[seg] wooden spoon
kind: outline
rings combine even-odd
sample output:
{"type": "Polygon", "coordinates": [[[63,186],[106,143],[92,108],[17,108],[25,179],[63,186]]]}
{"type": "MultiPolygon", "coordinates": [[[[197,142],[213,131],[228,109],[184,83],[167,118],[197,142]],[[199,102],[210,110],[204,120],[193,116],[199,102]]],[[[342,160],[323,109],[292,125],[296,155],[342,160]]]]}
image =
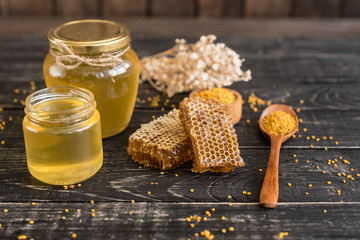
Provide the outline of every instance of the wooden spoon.
{"type": "Polygon", "coordinates": [[[259,125],[261,130],[263,134],[271,143],[271,149],[267,169],[263,183],[260,195],[260,202],[261,206],[268,208],[275,208],[278,200],[279,191],[278,176],[279,156],[282,143],[284,142],[297,132],[298,128],[298,118],[295,112],[289,106],[281,104],[274,104],[266,108],[262,113],[259,120],[259,125]],[[263,122],[266,116],[267,116],[271,113],[279,110],[291,114],[295,118],[296,122],[296,127],[293,131],[286,135],[278,135],[270,134],[264,127],[263,122]]]}

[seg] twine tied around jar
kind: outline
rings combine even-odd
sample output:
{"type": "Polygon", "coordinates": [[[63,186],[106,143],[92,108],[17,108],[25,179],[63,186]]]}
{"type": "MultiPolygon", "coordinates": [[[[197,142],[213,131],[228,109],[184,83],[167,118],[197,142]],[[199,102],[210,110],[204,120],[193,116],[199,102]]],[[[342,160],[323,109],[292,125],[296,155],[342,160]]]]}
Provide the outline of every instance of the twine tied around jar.
{"type": "Polygon", "coordinates": [[[99,67],[114,67],[124,61],[121,58],[122,55],[129,50],[130,46],[129,45],[121,51],[115,55],[106,53],[101,54],[99,57],[92,58],[78,55],[73,52],[67,45],[62,42],[58,40],[53,40],[66,51],[64,53],[50,49],[50,54],[54,57],[57,64],[68,70],[72,70],[78,68],[81,64],[85,64],[90,66],[99,67]]]}

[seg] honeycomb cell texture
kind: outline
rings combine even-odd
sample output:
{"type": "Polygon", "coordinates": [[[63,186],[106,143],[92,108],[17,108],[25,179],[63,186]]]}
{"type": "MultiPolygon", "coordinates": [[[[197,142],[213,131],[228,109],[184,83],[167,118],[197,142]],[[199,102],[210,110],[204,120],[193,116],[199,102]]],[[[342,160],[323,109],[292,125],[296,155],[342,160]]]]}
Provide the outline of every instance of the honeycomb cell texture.
{"type": "Polygon", "coordinates": [[[185,133],[179,119],[179,109],[174,109],[168,113],[146,124],[141,125],[141,128],[134,132],[129,138],[129,146],[127,149],[128,153],[131,155],[133,160],[143,165],[158,168],[162,170],[171,170],[183,164],[184,162],[193,158],[190,139],[185,133]]]}
{"type": "Polygon", "coordinates": [[[208,99],[204,100],[199,98],[185,98],[180,104],[180,120],[186,132],[190,138],[192,147],[194,154],[193,167],[192,171],[197,172],[213,171],[214,172],[229,172],[240,166],[244,166],[244,162],[240,155],[240,152],[238,147],[237,136],[233,127],[231,117],[228,115],[226,106],[212,99],[208,99]]]}

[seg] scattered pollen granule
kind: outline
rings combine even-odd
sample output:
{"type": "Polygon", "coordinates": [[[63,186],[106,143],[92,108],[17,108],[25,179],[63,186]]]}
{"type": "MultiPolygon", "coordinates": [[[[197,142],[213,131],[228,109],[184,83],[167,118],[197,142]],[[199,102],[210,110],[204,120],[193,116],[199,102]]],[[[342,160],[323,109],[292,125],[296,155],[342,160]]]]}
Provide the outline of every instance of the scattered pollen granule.
{"type": "Polygon", "coordinates": [[[73,238],[77,238],[77,234],[76,233],[72,233],[71,237],[73,238]]]}
{"type": "Polygon", "coordinates": [[[324,213],[328,213],[327,212],[326,208],[325,210],[323,210],[324,213]]]}
{"type": "Polygon", "coordinates": [[[251,192],[247,192],[247,195],[251,195],[251,192]]]}
{"type": "Polygon", "coordinates": [[[259,172],[262,172],[262,169],[259,169],[259,172]]]}
{"type": "Polygon", "coordinates": [[[151,191],[146,192],[150,195],[151,195],[151,191]]]}
{"type": "Polygon", "coordinates": [[[214,212],[215,210],[215,208],[212,208],[211,211],[214,212]]]}
{"type": "Polygon", "coordinates": [[[304,193],[307,195],[309,195],[309,193],[307,192],[304,193]]]}
{"type": "Polygon", "coordinates": [[[194,228],[195,226],[192,222],[190,225],[191,228],[194,228]]]}
{"type": "Polygon", "coordinates": [[[34,202],[32,202],[31,205],[34,206],[37,204],[34,202]]]}
{"type": "Polygon", "coordinates": [[[209,211],[205,211],[205,214],[209,217],[211,217],[211,213],[209,211]]]}
{"type": "Polygon", "coordinates": [[[190,189],[190,192],[194,192],[194,189],[190,189]]]}
{"type": "Polygon", "coordinates": [[[280,239],[284,238],[284,236],[288,236],[288,232],[280,232],[278,236],[280,239]]]}
{"type": "Polygon", "coordinates": [[[262,106],[266,103],[265,102],[263,99],[259,98],[253,93],[252,92],[248,98],[248,102],[249,104],[251,109],[255,112],[257,112],[258,108],[255,106],[262,106]]]}
{"type": "Polygon", "coordinates": [[[233,197],[230,195],[228,195],[227,198],[230,199],[233,197]]]}
{"type": "Polygon", "coordinates": [[[228,228],[230,232],[231,230],[231,232],[235,230],[234,227],[229,227],[230,228],[228,228]]]}
{"type": "Polygon", "coordinates": [[[291,183],[286,184],[290,187],[291,187],[291,183]]]}
{"type": "Polygon", "coordinates": [[[331,181],[327,181],[327,184],[330,185],[331,183],[331,181]]]}
{"type": "Polygon", "coordinates": [[[128,215],[132,215],[133,214],[131,210],[130,212],[129,210],[128,215]]]}
{"type": "Polygon", "coordinates": [[[226,219],[225,216],[222,216],[221,219],[222,220],[224,221],[226,219]]]}
{"type": "Polygon", "coordinates": [[[95,203],[94,200],[90,200],[90,204],[94,204],[95,203]]]}
{"type": "Polygon", "coordinates": [[[224,235],[226,233],[226,229],[223,228],[221,231],[224,235]]]}
{"type": "Polygon", "coordinates": [[[20,235],[16,238],[19,240],[23,240],[27,239],[26,235],[20,235]]]}
{"type": "Polygon", "coordinates": [[[30,220],[29,223],[30,224],[34,224],[34,220],[30,220]]]}
{"type": "Polygon", "coordinates": [[[135,200],[131,200],[131,203],[135,203],[135,200]]]}
{"type": "Polygon", "coordinates": [[[64,210],[67,214],[69,211],[68,209],[64,209],[64,210]]]}
{"type": "Polygon", "coordinates": [[[311,188],[311,187],[314,185],[310,184],[307,186],[311,188]]]}
{"type": "Polygon", "coordinates": [[[95,213],[91,213],[91,217],[95,217],[97,215],[95,213]]]}

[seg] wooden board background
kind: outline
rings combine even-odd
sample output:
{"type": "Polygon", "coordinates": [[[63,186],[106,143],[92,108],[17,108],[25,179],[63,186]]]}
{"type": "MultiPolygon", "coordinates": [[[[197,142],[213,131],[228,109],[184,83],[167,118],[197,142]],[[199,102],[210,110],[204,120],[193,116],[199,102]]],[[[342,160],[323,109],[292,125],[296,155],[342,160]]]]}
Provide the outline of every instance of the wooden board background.
{"type": "MultiPolygon", "coordinates": [[[[209,173],[197,174],[191,172],[191,161],[176,169],[162,174],[156,169],[142,167],[131,160],[126,151],[128,137],[143,123],[151,121],[153,115],[158,116],[170,111],[172,103],[176,106],[187,94],[179,94],[170,99],[169,105],[163,106],[166,96],[160,96],[160,107],[151,107],[148,101],[137,103],[130,125],[123,133],[103,141],[104,149],[104,165],[94,177],[73,189],[45,185],[30,176],[27,169],[21,124],[24,113],[20,100],[24,100],[30,90],[30,82],[34,81],[38,89],[45,87],[41,71],[43,59],[48,50],[46,37],[0,37],[0,107],[4,108],[0,113],[0,122],[6,122],[5,129],[0,132],[0,140],[6,142],[0,146],[0,225],[0,239],[13,239],[22,234],[36,239],[49,238],[71,239],[71,234],[76,233],[79,239],[188,239],[196,239],[193,235],[206,229],[211,231],[217,239],[279,239],[279,232],[289,232],[288,239],[358,239],[360,235],[360,178],[355,175],[360,172],[359,154],[360,150],[359,120],[360,108],[360,69],[360,39],[292,39],[284,38],[268,39],[221,37],[217,41],[225,43],[246,59],[243,68],[253,70],[253,79],[247,83],[241,82],[230,86],[242,94],[245,100],[253,91],[258,97],[278,103],[284,98],[285,103],[301,110],[298,114],[303,121],[300,128],[301,137],[292,138],[284,144],[281,151],[279,183],[280,187],[279,205],[274,211],[258,207],[258,198],[269,154],[269,144],[260,133],[257,123],[260,113],[252,111],[246,102],[243,107],[243,118],[235,127],[240,147],[246,166],[229,173],[209,173]],[[194,215],[203,217],[212,208],[216,208],[207,221],[195,222],[195,227],[191,228],[185,218],[194,215]],[[306,136],[326,137],[326,141],[306,140],[306,136]],[[235,232],[220,233],[222,228],[235,227],[235,232]],[[328,159],[337,159],[336,166],[327,164],[328,159]],[[342,162],[339,156],[350,161],[349,165],[342,162]],[[337,174],[353,175],[354,180],[337,174]],[[91,209],[95,209],[96,217],[91,217],[91,209]],[[244,196],[243,191],[252,192],[244,196]],[[219,219],[225,215],[225,222],[219,219]],[[90,204],[90,200],[95,200],[95,204],[90,204]],[[341,189],[341,195],[336,194],[341,189]]],[[[175,43],[173,38],[135,38],[131,44],[141,58],[170,48],[175,43]]],[[[145,83],[140,86],[138,97],[142,100],[160,94],[145,83]]]]}
{"type": "Polygon", "coordinates": [[[360,5],[357,0],[170,0],[78,0],[74,1],[66,0],[0,0],[0,16],[5,17],[23,17],[25,16],[38,17],[50,16],[55,17],[76,17],[80,18],[87,17],[135,17],[178,17],[201,18],[240,18],[244,17],[249,18],[278,17],[329,17],[333,18],[346,17],[360,17],[360,5]]]}

